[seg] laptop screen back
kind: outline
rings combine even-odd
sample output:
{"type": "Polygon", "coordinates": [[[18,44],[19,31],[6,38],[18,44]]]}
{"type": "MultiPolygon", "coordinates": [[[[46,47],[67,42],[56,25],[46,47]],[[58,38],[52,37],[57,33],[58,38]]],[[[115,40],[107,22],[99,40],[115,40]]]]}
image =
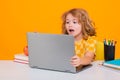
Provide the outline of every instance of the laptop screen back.
{"type": "Polygon", "coordinates": [[[32,67],[44,69],[55,70],[60,71],[71,72],[75,73],[76,71],[76,69],[70,64],[70,60],[73,55],[74,57],[74,40],[73,36],[66,35],[54,34],[49,34],[33,33],[27,33],[28,43],[29,60],[29,64],[31,68],[32,67]]]}

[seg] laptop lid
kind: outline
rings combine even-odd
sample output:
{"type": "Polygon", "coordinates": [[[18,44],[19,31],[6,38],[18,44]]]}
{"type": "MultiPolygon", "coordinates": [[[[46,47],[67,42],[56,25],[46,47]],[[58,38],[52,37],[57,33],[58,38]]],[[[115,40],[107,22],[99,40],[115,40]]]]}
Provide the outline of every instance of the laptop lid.
{"type": "Polygon", "coordinates": [[[74,73],[76,72],[76,68],[71,65],[70,62],[71,57],[74,56],[74,40],[73,36],[68,35],[52,34],[35,33],[29,33],[31,32],[27,33],[28,43],[29,60],[29,63],[30,67],[44,69],[53,70],[66,72],[70,72],[74,73]]]}

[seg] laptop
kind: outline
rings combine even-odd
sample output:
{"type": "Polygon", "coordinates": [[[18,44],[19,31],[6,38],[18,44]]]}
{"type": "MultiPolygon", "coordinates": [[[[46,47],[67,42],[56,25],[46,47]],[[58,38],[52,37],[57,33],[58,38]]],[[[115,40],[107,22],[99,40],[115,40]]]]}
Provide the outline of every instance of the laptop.
{"type": "Polygon", "coordinates": [[[29,60],[29,66],[32,68],[36,68],[50,70],[66,72],[75,73],[79,71],[81,69],[73,67],[70,62],[71,56],[72,58],[75,54],[74,53],[75,49],[74,46],[74,37],[69,35],[55,34],[48,34],[40,33],[28,32],[27,34],[28,44],[29,60]]]}

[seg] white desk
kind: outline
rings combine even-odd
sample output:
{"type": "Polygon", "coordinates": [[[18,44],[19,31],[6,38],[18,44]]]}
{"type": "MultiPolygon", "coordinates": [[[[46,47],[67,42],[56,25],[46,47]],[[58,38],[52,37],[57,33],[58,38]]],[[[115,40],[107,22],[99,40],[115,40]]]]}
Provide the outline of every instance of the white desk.
{"type": "Polygon", "coordinates": [[[98,64],[101,62],[98,61],[93,63],[93,66],[84,70],[80,72],[75,74],[69,73],[60,72],[45,70],[39,69],[35,69],[31,68],[26,64],[16,63],[16,62],[5,60],[7,61],[4,60],[0,61],[0,80],[120,80],[120,71],[110,68],[104,67],[98,64]]]}

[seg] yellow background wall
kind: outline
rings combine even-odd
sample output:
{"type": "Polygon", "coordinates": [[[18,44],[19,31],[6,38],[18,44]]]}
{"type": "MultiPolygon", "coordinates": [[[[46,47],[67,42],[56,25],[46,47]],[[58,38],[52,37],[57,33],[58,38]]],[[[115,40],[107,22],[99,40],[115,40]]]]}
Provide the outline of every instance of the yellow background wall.
{"type": "Polygon", "coordinates": [[[27,45],[26,32],[33,32],[38,31],[36,32],[51,33],[61,33],[61,15],[66,11],[72,8],[83,8],[87,10],[90,16],[96,24],[97,36],[98,40],[102,41],[104,38],[117,40],[116,51],[116,58],[120,58],[120,49],[119,51],[120,43],[120,34],[119,30],[120,24],[120,11],[119,9],[120,5],[120,1],[118,0],[0,0],[0,59],[13,59],[14,54],[23,52],[23,47],[27,45]]]}

